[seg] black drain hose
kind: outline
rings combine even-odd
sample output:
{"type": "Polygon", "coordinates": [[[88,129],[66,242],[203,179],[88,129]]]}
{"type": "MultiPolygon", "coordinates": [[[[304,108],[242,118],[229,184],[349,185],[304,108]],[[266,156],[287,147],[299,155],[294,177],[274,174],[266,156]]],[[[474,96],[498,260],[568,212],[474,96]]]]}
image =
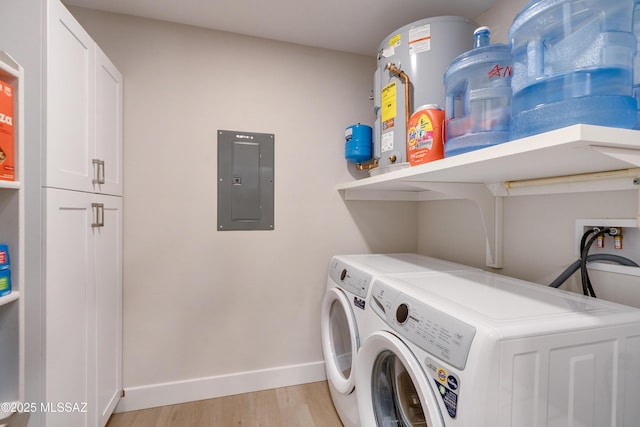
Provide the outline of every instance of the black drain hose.
{"type": "MultiPolygon", "coordinates": [[[[611,261],[625,266],[640,267],[636,262],[625,257],[611,254],[593,254],[586,257],[586,262],[597,261],[611,261]]],[[[581,267],[582,259],[579,259],[574,262],[557,277],[552,283],[548,285],[549,287],[558,288],[572,275],[581,267]]]]}

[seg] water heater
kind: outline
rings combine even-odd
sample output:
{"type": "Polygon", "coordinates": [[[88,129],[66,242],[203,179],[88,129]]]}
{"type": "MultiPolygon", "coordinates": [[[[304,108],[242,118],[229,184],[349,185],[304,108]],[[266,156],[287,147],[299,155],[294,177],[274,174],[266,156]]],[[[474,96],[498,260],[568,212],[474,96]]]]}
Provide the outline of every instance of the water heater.
{"type": "Polygon", "coordinates": [[[378,161],[378,168],[371,170],[380,173],[396,168],[408,166],[406,151],[406,129],[407,121],[415,108],[427,104],[434,104],[445,107],[445,94],[443,80],[444,71],[451,61],[459,55],[473,48],[473,34],[478,25],[469,19],[456,16],[444,16],[424,19],[407,25],[393,32],[379,45],[378,52],[377,68],[374,75],[374,110],[376,117],[373,134],[374,148],[374,156],[378,161]]]}

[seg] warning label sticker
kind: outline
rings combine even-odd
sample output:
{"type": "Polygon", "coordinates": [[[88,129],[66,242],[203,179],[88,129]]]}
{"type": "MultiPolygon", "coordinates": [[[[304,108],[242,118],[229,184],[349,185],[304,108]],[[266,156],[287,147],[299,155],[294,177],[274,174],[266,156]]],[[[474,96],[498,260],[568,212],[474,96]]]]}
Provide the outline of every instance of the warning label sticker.
{"type": "Polygon", "coordinates": [[[409,29],[409,54],[411,55],[431,50],[431,41],[430,24],[429,24],[409,29]]]}
{"type": "Polygon", "coordinates": [[[385,122],[397,116],[396,103],[396,83],[395,81],[382,88],[381,93],[381,101],[382,105],[381,112],[381,120],[385,122]]]}
{"type": "Polygon", "coordinates": [[[445,386],[441,384],[436,380],[434,380],[438,389],[440,395],[446,408],[448,413],[451,418],[455,418],[457,411],[457,394],[445,386]]]}
{"type": "Polygon", "coordinates": [[[456,375],[442,367],[438,362],[430,358],[426,358],[425,363],[427,371],[431,373],[437,390],[447,411],[448,415],[452,418],[456,418],[460,385],[460,380],[456,375]]]}
{"type": "Polygon", "coordinates": [[[401,41],[401,35],[399,34],[397,34],[391,38],[389,42],[389,46],[394,47],[396,47],[400,45],[401,41]]]}
{"type": "Polygon", "coordinates": [[[383,133],[381,137],[381,152],[383,153],[388,151],[392,151],[394,147],[394,133],[392,130],[391,132],[383,133]]]}

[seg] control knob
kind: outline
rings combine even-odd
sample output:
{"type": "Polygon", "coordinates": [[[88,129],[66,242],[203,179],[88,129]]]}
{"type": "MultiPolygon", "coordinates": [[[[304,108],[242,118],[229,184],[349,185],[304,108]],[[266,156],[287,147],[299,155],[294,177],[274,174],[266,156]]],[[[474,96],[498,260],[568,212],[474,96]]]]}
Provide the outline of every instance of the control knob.
{"type": "Polygon", "coordinates": [[[399,324],[404,324],[408,320],[409,314],[409,307],[406,303],[402,303],[397,307],[396,312],[396,320],[397,320],[399,324]]]}

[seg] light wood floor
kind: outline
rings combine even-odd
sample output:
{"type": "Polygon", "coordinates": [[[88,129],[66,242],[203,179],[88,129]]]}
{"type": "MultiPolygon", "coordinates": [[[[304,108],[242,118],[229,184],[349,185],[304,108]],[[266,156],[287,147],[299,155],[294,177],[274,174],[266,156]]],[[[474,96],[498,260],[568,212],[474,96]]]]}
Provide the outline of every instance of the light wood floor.
{"type": "Polygon", "coordinates": [[[116,414],[112,415],[106,427],[225,427],[238,426],[261,427],[342,427],[332,402],[326,381],[218,398],[116,414]]]}

